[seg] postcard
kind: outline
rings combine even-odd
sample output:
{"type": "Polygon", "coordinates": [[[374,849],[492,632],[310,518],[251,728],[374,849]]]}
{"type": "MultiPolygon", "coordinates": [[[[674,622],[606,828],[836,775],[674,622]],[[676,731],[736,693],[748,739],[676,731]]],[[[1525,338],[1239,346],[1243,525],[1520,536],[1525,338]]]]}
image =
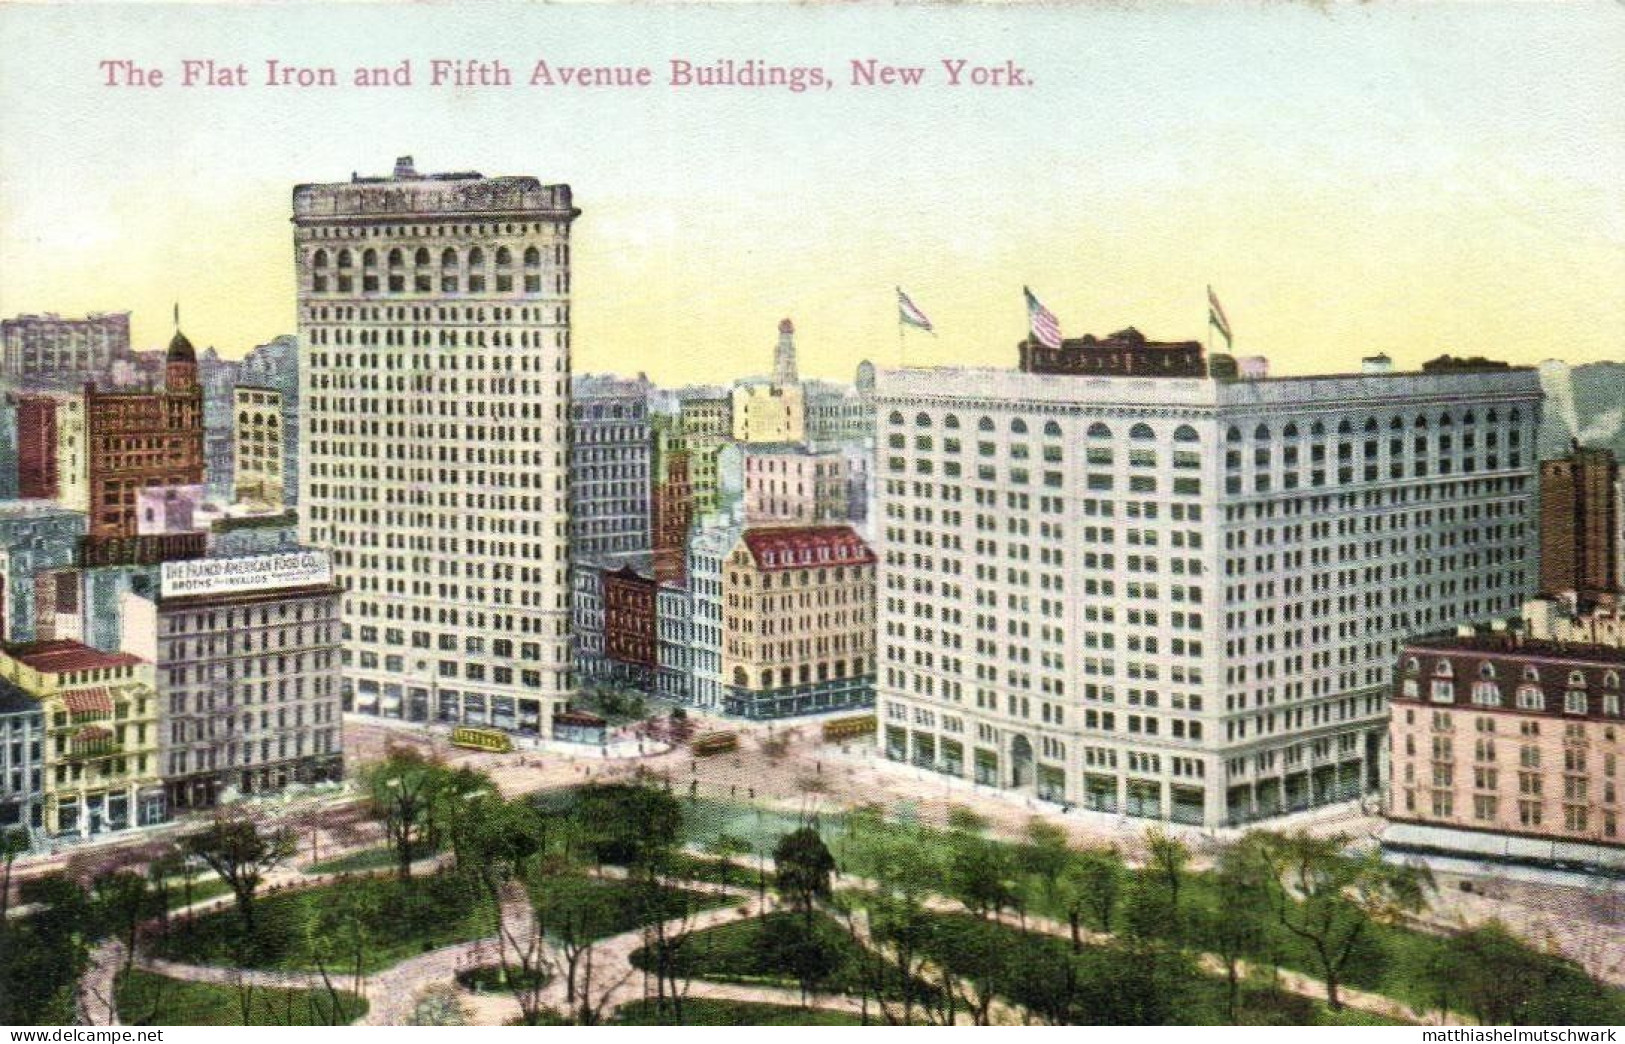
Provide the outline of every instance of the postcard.
{"type": "Polygon", "coordinates": [[[1625,8],[1618,4],[1185,4],[10,3],[0,9],[0,1022],[65,1039],[189,1040],[190,1027],[439,1027],[468,1038],[495,1026],[1092,1026],[1125,1040],[1133,1027],[1420,1026],[1425,1039],[1491,1040],[1479,1026],[1573,1027],[1567,1040],[1606,1040],[1625,1019],[1625,205],[1625,8]]]}

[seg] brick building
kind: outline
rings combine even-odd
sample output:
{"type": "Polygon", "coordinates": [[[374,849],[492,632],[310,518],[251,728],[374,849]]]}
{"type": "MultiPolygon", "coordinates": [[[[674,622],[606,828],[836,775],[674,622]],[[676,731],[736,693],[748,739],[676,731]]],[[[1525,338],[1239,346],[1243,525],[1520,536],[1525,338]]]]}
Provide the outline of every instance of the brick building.
{"type": "Polygon", "coordinates": [[[1565,457],[1540,462],[1540,588],[1543,593],[1576,592],[1583,598],[1620,590],[1621,516],[1622,487],[1619,464],[1610,450],[1576,447],[1565,457]]]}
{"type": "Polygon", "coordinates": [[[875,678],[875,555],[853,530],[845,526],[786,527],[746,530],[723,564],[722,590],[724,609],[722,637],[723,710],[749,718],[773,718],[872,704],[875,678]]]}
{"type": "Polygon", "coordinates": [[[57,414],[58,403],[54,397],[43,394],[18,396],[16,407],[18,482],[18,492],[21,499],[55,500],[59,493],[57,414]]]}
{"type": "Polygon", "coordinates": [[[646,689],[652,688],[653,675],[658,665],[656,616],[659,585],[653,577],[641,573],[630,564],[612,572],[606,571],[603,576],[604,646],[606,658],[629,669],[625,675],[646,689]]]}
{"type": "Polygon", "coordinates": [[[84,392],[88,464],[89,532],[86,547],[86,564],[116,564],[194,556],[203,552],[203,535],[139,537],[138,491],[148,487],[200,485],[204,483],[204,436],[202,391],[198,382],[194,347],[178,329],[167,350],[165,388],[156,392],[103,392],[88,384],[84,392]]]}
{"type": "Polygon", "coordinates": [[[1019,369],[1025,373],[1059,375],[1205,377],[1209,375],[1202,345],[1198,341],[1175,342],[1149,342],[1142,333],[1131,327],[1100,340],[1089,334],[1077,339],[1064,339],[1059,349],[1053,349],[1030,339],[1022,341],[1019,347],[1019,369]]]}
{"type": "Polygon", "coordinates": [[[1390,846],[1464,852],[1494,858],[1585,863],[1605,861],[1625,868],[1620,802],[1625,773],[1625,648],[1526,639],[1517,630],[1482,633],[1465,627],[1458,633],[1415,639],[1405,644],[1397,667],[1390,730],[1393,770],[1389,816],[1395,824],[1384,837],[1390,846]]]}

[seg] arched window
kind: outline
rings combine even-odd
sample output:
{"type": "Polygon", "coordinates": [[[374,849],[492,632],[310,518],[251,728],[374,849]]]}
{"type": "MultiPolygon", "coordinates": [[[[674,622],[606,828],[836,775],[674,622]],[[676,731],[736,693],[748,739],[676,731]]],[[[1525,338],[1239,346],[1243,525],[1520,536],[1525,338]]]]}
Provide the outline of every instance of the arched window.
{"type": "Polygon", "coordinates": [[[1311,426],[1310,433],[1312,437],[1323,437],[1326,433],[1325,427],[1323,423],[1319,421],[1315,421],[1311,426]]]}
{"type": "Polygon", "coordinates": [[[1105,424],[1100,422],[1094,422],[1089,427],[1086,435],[1090,438],[1097,438],[1108,439],[1112,437],[1111,429],[1105,424]]]}
{"type": "Polygon", "coordinates": [[[1448,412],[1444,413],[1441,413],[1436,424],[1440,427],[1450,427],[1452,424],[1452,420],[1448,412]]]}
{"type": "Polygon", "coordinates": [[[367,268],[375,268],[377,265],[377,254],[375,249],[369,248],[363,253],[362,262],[363,266],[367,268]]]}
{"type": "Polygon", "coordinates": [[[458,264],[458,259],[456,251],[448,247],[443,251],[441,261],[442,268],[447,269],[455,269],[458,264]]]}
{"type": "Polygon", "coordinates": [[[1373,433],[1379,431],[1379,426],[1377,420],[1373,417],[1367,419],[1364,426],[1364,432],[1373,433]]]}
{"type": "Polygon", "coordinates": [[[470,268],[480,267],[484,265],[484,257],[483,250],[477,246],[470,250],[468,258],[468,264],[470,268]]]}
{"type": "Polygon", "coordinates": [[[1242,436],[1238,427],[1232,425],[1226,431],[1226,442],[1238,442],[1242,441],[1242,436]]]}
{"type": "Polygon", "coordinates": [[[1270,437],[1270,433],[1266,424],[1260,424],[1255,428],[1254,437],[1255,441],[1267,441],[1270,437]]]}
{"type": "Polygon", "coordinates": [[[1584,687],[1587,683],[1583,672],[1579,670],[1572,670],[1568,676],[1568,685],[1578,687],[1584,687]]]}
{"type": "Polygon", "coordinates": [[[325,250],[319,250],[315,252],[312,263],[315,268],[324,269],[328,266],[328,256],[325,250]]]}
{"type": "Polygon", "coordinates": [[[1413,657],[1407,659],[1405,669],[1407,674],[1416,674],[1420,672],[1420,665],[1418,659],[1413,657]]]}
{"type": "Polygon", "coordinates": [[[737,687],[743,688],[748,686],[748,677],[744,668],[736,666],[733,677],[733,684],[737,687]]]}
{"type": "Polygon", "coordinates": [[[904,422],[902,414],[898,411],[893,411],[888,418],[888,423],[897,426],[901,426],[904,422]]]}
{"type": "Polygon", "coordinates": [[[1620,689],[1620,675],[1616,672],[1611,670],[1603,675],[1602,685],[1606,689],[1620,689]]]}
{"type": "Polygon", "coordinates": [[[1173,434],[1174,441],[1181,443],[1192,443],[1200,441],[1197,431],[1191,425],[1183,424],[1176,428],[1173,434]]]}
{"type": "Polygon", "coordinates": [[[945,416],[944,424],[945,428],[951,430],[959,430],[960,424],[957,415],[951,413],[945,416]]]}
{"type": "Polygon", "coordinates": [[[979,431],[990,432],[995,430],[994,422],[989,417],[983,416],[978,420],[978,427],[979,431]]]}
{"type": "Polygon", "coordinates": [[[1391,431],[1401,431],[1404,427],[1404,423],[1401,417],[1397,416],[1391,418],[1389,426],[1391,431]]]}
{"type": "Polygon", "coordinates": [[[1488,661],[1481,663],[1479,670],[1479,677],[1483,679],[1490,680],[1496,678],[1496,672],[1493,664],[1488,661]]]}
{"type": "Polygon", "coordinates": [[[1060,437],[1062,433],[1060,426],[1055,420],[1051,419],[1045,422],[1044,431],[1044,436],[1056,437],[1060,437]]]}
{"type": "Polygon", "coordinates": [[[524,265],[528,268],[538,268],[540,265],[540,254],[538,249],[534,246],[529,246],[524,253],[524,265]]]}
{"type": "Polygon", "coordinates": [[[431,256],[428,248],[419,248],[414,255],[414,264],[417,266],[429,266],[431,263],[431,256]]]}
{"type": "Polygon", "coordinates": [[[933,424],[929,415],[923,412],[916,414],[915,423],[916,427],[929,427],[933,424]]]}
{"type": "Polygon", "coordinates": [[[1290,422],[1282,429],[1282,437],[1290,439],[1299,437],[1299,431],[1295,423],[1290,422]]]}
{"type": "Polygon", "coordinates": [[[1436,664],[1434,674],[1439,677],[1453,677],[1453,671],[1451,662],[1447,659],[1441,659],[1436,664]]]}
{"type": "Polygon", "coordinates": [[[1514,407],[1510,412],[1509,419],[1511,423],[1516,424],[1521,422],[1521,412],[1519,408],[1514,407]]]}
{"type": "Polygon", "coordinates": [[[242,426],[246,426],[250,424],[250,419],[249,415],[245,410],[239,414],[239,424],[242,426]]]}
{"type": "Polygon", "coordinates": [[[349,268],[353,266],[352,257],[350,251],[346,249],[341,251],[338,255],[337,264],[339,268],[349,268]]]}
{"type": "Polygon", "coordinates": [[[1129,436],[1130,439],[1140,441],[1153,440],[1155,436],[1153,431],[1150,426],[1144,423],[1137,423],[1130,429],[1129,436]]]}
{"type": "Polygon", "coordinates": [[[1534,682],[1539,682],[1540,676],[1538,669],[1531,665],[1524,668],[1522,676],[1525,681],[1534,682]]]}
{"type": "Polygon", "coordinates": [[[1428,421],[1425,415],[1417,415],[1414,421],[1413,426],[1414,428],[1424,430],[1428,428],[1428,421]]]}
{"type": "Polygon", "coordinates": [[[388,264],[391,269],[401,268],[404,263],[404,256],[402,251],[398,248],[393,248],[388,255],[388,264]]]}
{"type": "Polygon", "coordinates": [[[498,267],[509,267],[512,263],[512,254],[510,249],[506,246],[502,246],[497,249],[495,257],[495,262],[498,267]]]}
{"type": "Polygon", "coordinates": [[[1492,408],[1488,410],[1485,418],[1487,423],[1496,423],[1498,420],[1498,412],[1492,408]]]}
{"type": "Polygon", "coordinates": [[[1017,417],[1012,420],[1010,424],[1010,431],[1015,434],[1028,434],[1028,429],[1026,423],[1022,418],[1017,417]]]}
{"type": "Polygon", "coordinates": [[[1476,423],[1476,418],[1475,414],[1472,410],[1468,410],[1464,415],[1462,419],[1462,425],[1472,425],[1476,423]]]}
{"type": "Polygon", "coordinates": [[[1353,429],[1349,420],[1345,418],[1339,424],[1337,430],[1338,434],[1343,435],[1352,434],[1353,429]]]}

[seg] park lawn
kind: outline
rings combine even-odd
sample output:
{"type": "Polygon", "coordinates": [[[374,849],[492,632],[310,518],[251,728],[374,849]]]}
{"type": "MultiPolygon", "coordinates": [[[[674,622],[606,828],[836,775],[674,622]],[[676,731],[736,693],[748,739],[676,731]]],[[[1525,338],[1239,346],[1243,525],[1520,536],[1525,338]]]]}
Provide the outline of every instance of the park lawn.
{"type": "MultiPolygon", "coordinates": [[[[190,903],[195,904],[229,893],[230,889],[226,882],[214,876],[194,880],[190,889],[190,903]]],[[[188,893],[185,885],[172,880],[168,886],[168,909],[172,911],[183,908],[188,904],[188,893]]]]}
{"type": "Polygon", "coordinates": [[[842,1011],[761,1003],[698,998],[683,1000],[683,1015],[680,1023],[667,1014],[657,1013],[654,1002],[639,1000],[623,1005],[616,1010],[612,1024],[631,1026],[677,1025],[716,1026],[857,1026],[863,1023],[857,1015],[842,1011]]]}
{"type": "MultiPolygon", "coordinates": [[[[756,865],[736,860],[725,864],[718,858],[681,853],[673,857],[666,871],[670,876],[689,881],[726,885],[756,890],[762,882],[756,865]]],[[[772,870],[766,872],[766,886],[771,889],[773,882],[772,870]]]]}
{"type": "MultiPolygon", "coordinates": [[[[313,864],[303,869],[304,873],[311,875],[335,873],[349,873],[397,866],[397,853],[392,846],[383,845],[371,847],[313,864]]],[[[426,844],[414,845],[412,857],[415,862],[435,853],[436,849],[426,844]]]]}
{"type": "MultiPolygon", "coordinates": [[[[797,980],[766,943],[768,933],[801,916],[791,911],[778,911],[761,918],[744,918],[690,934],[682,949],[680,963],[682,972],[692,977],[714,981],[773,986],[790,989],[800,988],[797,980]]],[[[866,981],[865,962],[869,956],[840,923],[824,913],[814,914],[814,934],[821,944],[835,954],[833,971],[817,982],[816,993],[861,994],[866,981]]],[[[648,960],[644,949],[634,951],[630,960],[635,967],[645,968],[648,960]]],[[[931,989],[926,984],[914,983],[921,995],[931,989]]],[[[895,984],[888,985],[888,997],[896,993],[895,984]]]]}
{"type": "MultiPolygon", "coordinates": [[[[256,932],[247,939],[234,906],[173,925],[169,934],[154,941],[155,955],[180,962],[284,970],[316,970],[322,942],[319,917],[352,908],[371,908],[366,917],[361,965],[364,972],[376,971],[435,948],[496,934],[492,902],[462,879],[449,874],[415,877],[404,882],[394,878],[363,878],[322,886],[263,895],[254,901],[256,932]]],[[[334,941],[325,957],[329,967],[353,971],[354,951],[334,941]]]]}
{"type": "Polygon", "coordinates": [[[740,901],[736,897],[664,887],[652,890],[625,879],[577,875],[551,877],[531,889],[532,904],[542,913],[544,923],[558,922],[560,915],[583,918],[576,923],[583,939],[594,940],[611,937],[648,925],[721,906],[733,905],[740,901]]]}
{"type": "MultiPolygon", "coordinates": [[[[1438,943],[1436,936],[1410,927],[1374,923],[1368,928],[1342,972],[1340,985],[1393,998],[1420,1012],[1437,1006],[1419,975],[1438,943]]],[[[1524,943],[1524,957],[1548,985],[1526,1017],[1529,1024],[1581,1023],[1610,1024],[1625,1021],[1625,989],[1591,983],[1579,967],[1558,957],[1545,954],[1524,943]]],[[[1321,979],[1325,974],[1310,944],[1271,921],[1268,925],[1270,947],[1279,966],[1321,979]]],[[[824,830],[826,839],[843,867],[865,849],[869,834],[861,827],[866,821],[850,815],[838,830],[824,830]]],[[[1216,909],[1219,904],[1210,872],[1197,870],[1186,875],[1181,888],[1181,907],[1216,909]]],[[[911,823],[887,821],[880,830],[909,830],[925,843],[945,848],[954,842],[951,832],[911,823]]],[[[1027,897],[1029,913],[1064,922],[1064,913],[1051,905],[1036,889],[1027,897]]],[[[1130,868],[1125,876],[1122,895],[1126,898],[1148,871],[1130,868]]],[[[1012,850],[1020,847],[1009,841],[995,840],[991,843],[1012,850]]],[[[1113,929],[1121,929],[1122,902],[1113,929]]]]}
{"type": "Polygon", "coordinates": [[[241,990],[238,986],[178,980],[137,969],[120,975],[116,987],[116,1002],[121,1022],[128,1025],[245,1025],[265,1026],[288,1025],[346,1025],[367,1014],[368,1001],[346,991],[339,991],[336,1012],[333,998],[325,990],[254,987],[249,995],[249,1018],[244,1023],[241,990]]]}
{"type": "MultiPolygon", "coordinates": [[[[1086,946],[1074,956],[1069,939],[1045,933],[1024,931],[1015,926],[962,913],[930,914],[932,930],[924,934],[924,950],[936,961],[971,982],[988,984],[995,994],[1039,1012],[1065,981],[1034,972],[1066,968],[1069,961],[1076,970],[1073,1022],[1112,1024],[1226,1025],[1226,984],[1221,976],[1206,973],[1176,954],[1129,946],[1086,946]]],[[[1362,1012],[1332,1012],[1324,1003],[1254,981],[1243,985],[1235,1022],[1242,1025],[1369,1025],[1398,1023],[1362,1012]]]]}

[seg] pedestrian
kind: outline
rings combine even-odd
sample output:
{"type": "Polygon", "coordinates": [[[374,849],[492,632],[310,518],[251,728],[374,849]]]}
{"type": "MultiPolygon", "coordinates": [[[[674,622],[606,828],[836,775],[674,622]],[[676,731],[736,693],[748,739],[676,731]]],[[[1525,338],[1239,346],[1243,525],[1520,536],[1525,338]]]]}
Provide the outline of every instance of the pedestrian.
{"type": "Polygon", "coordinates": [[[730,784],[730,798],[736,797],[737,788],[737,784],[730,784]]]}

